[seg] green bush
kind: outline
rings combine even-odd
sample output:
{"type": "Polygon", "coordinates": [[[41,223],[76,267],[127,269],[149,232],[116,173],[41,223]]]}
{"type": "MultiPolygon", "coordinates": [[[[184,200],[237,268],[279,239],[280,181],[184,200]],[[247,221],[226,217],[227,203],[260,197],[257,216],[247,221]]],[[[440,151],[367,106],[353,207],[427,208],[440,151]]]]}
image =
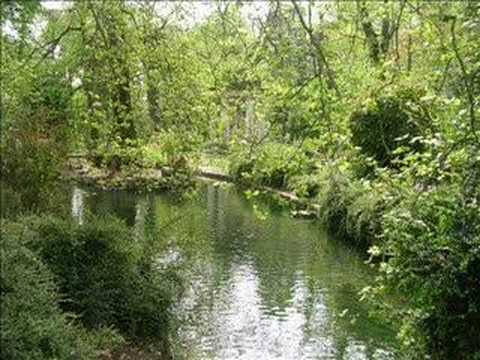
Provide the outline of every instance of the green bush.
{"type": "Polygon", "coordinates": [[[61,162],[65,154],[65,144],[57,139],[61,136],[61,131],[57,129],[48,129],[36,115],[29,119],[19,119],[14,127],[6,128],[0,123],[0,154],[0,176],[2,184],[2,190],[7,187],[16,192],[21,201],[22,207],[32,210],[43,206],[48,199],[52,183],[60,176],[61,162]]]}
{"type": "Polygon", "coordinates": [[[284,188],[288,185],[288,181],[294,176],[308,171],[312,165],[309,160],[302,151],[292,146],[284,144],[277,144],[269,143],[264,146],[259,154],[256,162],[255,175],[262,184],[279,188],[284,188]]]}
{"type": "Polygon", "coordinates": [[[20,76],[15,76],[15,81],[11,82],[12,76],[6,76],[3,86],[0,128],[0,174],[2,183],[17,191],[24,208],[32,208],[40,207],[46,201],[51,183],[59,177],[63,160],[69,149],[70,129],[67,122],[71,115],[70,106],[70,99],[72,92],[72,86],[63,73],[41,66],[33,72],[28,71],[20,76]]]}
{"type": "Polygon", "coordinates": [[[192,139],[187,136],[182,136],[172,131],[163,131],[158,133],[150,139],[148,143],[141,141],[131,142],[130,146],[125,146],[114,142],[99,144],[95,150],[90,151],[88,158],[95,166],[108,168],[113,171],[126,170],[136,170],[146,168],[159,168],[170,167],[172,171],[191,174],[192,170],[192,163],[196,158],[193,149],[192,139]]]}
{"type": "Polygon", "coordinates": [[[320,214],[321,220],[326,226],[329,231],[340,237],[353,242],[362,247],[367,247],[375,243],[377,237],[381,232],[381,216],[384,210],[383,198],[376,188],[374,184],[366,180],[357,180],[349,171],[326,167],[318,176],[319,192],[316,198],[320,206],[320,214]]]}
{"type": "Polygon", "coordinates": [[[290,145],[274,143],[268,143],[249,153],[245,148],[231,155],[229,172],[235,179],[251,183],[278,188],[286,188],[289,182],[294,176],[302,174],[313,169],[313,163],[302,151],[290,145]]]}
{"type": "Polygon", "coordinates": [[[155,139],[155,141],[159,146],[159,148],[165,159],[166,165],[175,169],[186,167],[188,157],[192,155],[193,148],[196,141],[191,134],[172,130],[160,132],[155,139]]]}
{"type": "Polygon", "coordinates": [[[246,149],[243,148],[234,150],[229,157],[228,166],[228,172],[236,181],[241,182],[249,182],[249,179],[251,179],[255,164],[255,158],[254,154],[250,154],[246,149]]]}
{"type": "Polygon", "coordinates": [[[418,105],[418,95],[412,90],[402,90],[393,95],[381,96],[376,97],[366,108],[353,113],[349,123],[352,136],[352,143],[360,148],[365,155],[374,159],[383,167],[391,167],[393,162],[397,157],[395,150],[401,146],[414,151],[421,151],[421,144],[415,141],[415,137],[420,136],[427,126],[429,122],[427,113],[418,105]]]}
{"type": "Polygon", "coordinates": [[[53,275],[34,253],[22,245],[18,238],[13,237],[6,231],[2,230],[1,235],[2,241],[0,242],[2,270],[0,276],[1,336],[1,358],[5,360],[83,359],[90,359],[94,357],[94,349],[90,343],[84,339],[81,329],[74,325],[72,316],[62,312],[60,305],[61,300],[53,275]]]}
{"type": "Polygon", "coordinates": [[[320,189],[320,185],[318,181],[318,174],[314,173],[310,173],[312,174],[308,174],[293,176],[289,181],[288,188],[300,197],[309,198],[313,198],[319,193],[320,189]]]}
{"type": "Polygon", "coordinates": [[[389,315],[395,314],[394,319],[402,324],[401,337],[406,350],[414,357],[420,358],[422,353],[430,353],[436,359],[476,359],[480,354],[480,284],[479,280],[480,268],[480,228],[479,191],[476,196],[464,196],[461,187],[450,185],[407,197],[399,205],[387,212],[384,218],[384,246],[371,252],[383,255],[385,260],[381,265],[382,275],[376,291],[380,293],[387,291],[404,293],[404,306],[399,309],[387,308],[389,315]]]}
{"type": "Polygon", "coordinates": [[[25,233],[28,246],[37,252],[55,275],[61,291],[68,300],[62,303],[63,310],[77,315],[79,319],[87,328],[94,329],[113,326],[126,336],[132,338],[148,338],[165,339],[171,325],[169,309],[172,297],[171,287],[172,278],[156,271],[152,265],[153,259],[143,256],[149,250],[145,250],[125,224],[113,218],[92,219],[83,225],[79,225],[70,220],[46,217],[29,219],[26,225],[29,230],[25,233]]]}
{"type": "Polygon", "coordinates": [[[121,147],[119,144],[113,143],[106,145],[108,144],[99,145],[97,149],[89,153],[88,157],[90,161],[92,161],[95,166],[100,167],[105,167],[110,169],[113,171],[118,171],[123,168],[134,167],[142,167],[145,154],[144,150],[140,145],[125,146],[121,147]]]}

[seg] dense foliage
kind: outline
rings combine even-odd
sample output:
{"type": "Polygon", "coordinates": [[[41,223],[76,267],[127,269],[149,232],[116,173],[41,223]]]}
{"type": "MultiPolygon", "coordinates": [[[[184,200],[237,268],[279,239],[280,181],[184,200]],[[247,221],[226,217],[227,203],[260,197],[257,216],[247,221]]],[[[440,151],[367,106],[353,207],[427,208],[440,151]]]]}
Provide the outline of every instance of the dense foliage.
{"type": "MultiPolygon", "coordinates": [[[[479,308],[480,140],[480,6],[477,1],[451,2],[394,1],[266,2],[170,3],[164,6],[152,1],[73,1],[53,9],[35,0],[1,2],[2,58],[0,73],[2,81],[1,142],[2,198],[13,199],[23,211],[46,204],[51,184],[62,172],[67,157],[73,153],[86,159],[96,171],[104,170],[103,182],[120,173],[126,178],[145,169],[159,171],[173,189],[190,180],[197,171],[218,165],[238,182],[252,188],[279,188],[318,205],[320,217],[333,232],[369,250],[379,271],[378,282],[365,290],[365,298],[376,301],[380,309],[400,325],[400,336],[407,358],[472,359],[480,357],[479,308]],[[392,308],[383,296],[398,295],[405,301],[392,308]]],[[[77,227],[61,221],[44,223],[35,230],[41,240],[33,249],[42,255],[42,266],[30,259],[27,250],[16,249],[25,261],[25,273],[33,266],[48,268],[44,282],[52,282],[50,272],[64,281],[57,284],[73,301],[62,305],[49,289],[39,295],[51,301],[52,322],[67,323],[59,308],[81,314],[86,325],[111,324],[128,335],[148,335],[160,332],[150,311],[152,305],[167,309],[167,303],[156,304],[156,298],[142,298],[131,286],[156,290],[155,280],[138,273],[136,251],[120,231],[113,237],[99,227],[77,227]],[[116,283],[128,301],[124,304],[110,303],[95,285],[97,277],[106,285],[116,283]],[[84,266],[86,257],[102,270],[96,273],[84,266]],[[64,253],[77,254],[67,264],[64,253]],[[101,301],[94,312],[89,301],[101,301]],[[85,274],[80,280],[71,276],[78,272],[85,274]],[[130,269],[119,276],[117,267],[130,269]],[[90,259],[92,248],[100,253],[90,259]],[[95,297],[82,296],[91,291],[95,297]]],[[[76,345],[66,338],[55,348],[58,353],[76,345]]],[[[137,188],[148,188],[148,184],[139,181],[137,188]]]]}
{"type": "Polygon", "coordinates": [[[102,219],[80,226],[68,221],[53,219],[34,220],[28,224],[29,230],[33,232],[31,240],[24,240],[39,253],[44,262],[58,278],[61,292],[70,300],[63,305],[65,311],[81,314],[80,319],[88,327],[114,326],[127,335],[144,337],[148,336],[159,337],[165,336],[168,330],[168,309],[170,296],[167,292],[169,286],[160,286],[169,282],[167,278],[163,279],[155,272],[142,272],[151,265],[142,263],[140,243],[132,241],[132,234],[120,223],[114,219],[102,219]]]}
{"type": "Polygon", "coordinates": [[[93,349],[83,338],[81,332],[72,323],[72,318],[60,310],[60,296],[52,273],[32,252],[6,233],[2,233],[1,249],[2,253],[2,272],[0,280],[1,292],[1,309],[2,313],[1,330],[2,346],[1,353],[3,359],[51,359],[55,358],[70,359],[74,357],[85,358],[93,355],[93,349]]]}
{"type": "Polygon", "coordinates": [[[428,120],[426,115],[413,112],[411,108],[416,105],[417,109],[420,107],[417,102],[414,95],[407,93],[394,94],[394,96],[380,96],[372,101],[375,103],[369,105],[366,109],[352,113],[350,124],[352,135],[352,143],[360,148],[365,155],[374,158],[380,166],[392,166],[394,161],[397,157],[395,151],[400,147],[418,151],[421,147],[418,141],[427,126],[428,120]]]}
{"type": "Polygon", "coordinates": [[[172,322],[169,306],[181,287],[177,277],[165,270],[161,271],[154,266],[153,251],[148,244],[135,241],[134,233],[116,218],[92,219],[86,224],[80,225],[71,220],[46,216],[42,217],[28,217],[17,223],[6,223],[2,238],[2,296],[2,341],[5,345],[5,358],[69,359],[74,358],[90,359],[105,346],[110,348],[121,343],[123,338],[132,341],[159,340],[162,345],[161,351],[168,353],[167,340],[172,322]]]}
{"type": "MultiPolygon", "coordinates": [[[[384,252],[392,256],[391,260],[382,264],[382,284],[409,294],[405,299],[407,305],[401,312],[404,324],[402,330],[405,334],[412,332],[405,340],[407,344],[413,340],[416,331],[422,331],[430,336],[425,339],[428,346],[438,358],[471,357],[479,356],[478,341],[480,313],[478,303],[480,288],[478,281],[478,272],[480,268],[480,239],[478,209],[471,199],[465,198],[460,189],[450,186],[421,194],[415,199],[408,198],[397,207],[385,214],[384,252]]],[[[478,202],[478,188],[476,198],[478,202]]]]}

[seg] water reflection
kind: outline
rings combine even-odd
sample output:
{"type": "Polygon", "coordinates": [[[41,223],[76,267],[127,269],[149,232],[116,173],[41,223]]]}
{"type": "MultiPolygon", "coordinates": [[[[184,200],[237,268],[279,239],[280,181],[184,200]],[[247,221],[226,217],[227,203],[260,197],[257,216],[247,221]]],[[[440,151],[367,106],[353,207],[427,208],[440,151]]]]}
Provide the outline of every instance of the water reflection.
{"type": "Polygon", "coordinates": [[[135,235],[137,239],[142,239],[145,237],[146,225],[146,219],[148,211],[149,202],[147,197],[139,197],[135,205],[135,212],[134,225],[135,235]]]}
{"type": "Polygon", "coordinates": [[[209,185],[199,199],[178,203],[164,196],[101,192],[85,197],[75,189],[72,196],[72,215],[83,213],[82,206],[86,206],[95,213],[112,212],[127,220],[139,238],[156,229],[165,228],[163,240],[170,246],[160,258],[165,262],[182,261],[187,290],[176,311],[182,323],[178,333],[177,358],[183,356],[189,359],[393,359],[390,349],[394,344],[391,330],[383,324],[368,318],[366,305],[357,301],[357,292],[372,279],[373,275],[354,251],[331,239],[314,223],[296,220],[274,213],[264,222],[255,217],[249,203],[232,189],[228,191],[209,185]],[[171,222],[178,214],[182,214],[181,221],[171,222]],[[347,316],[340,316],[347,309],[347,316]]]}
{"type": "Polygon", "coordinates": [[[86,192],[81,189],[77,187],[74,187],[73,190],[71,201],[71,210],[72,216],[79,224],[83,224],[84,220],[84,199],[86,192]]]}

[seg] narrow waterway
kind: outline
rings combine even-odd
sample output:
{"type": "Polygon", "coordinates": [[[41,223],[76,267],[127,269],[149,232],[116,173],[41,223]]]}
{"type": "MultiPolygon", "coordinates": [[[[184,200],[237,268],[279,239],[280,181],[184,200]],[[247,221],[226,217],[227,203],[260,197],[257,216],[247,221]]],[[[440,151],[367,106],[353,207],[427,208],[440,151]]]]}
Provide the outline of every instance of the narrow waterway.
{"type": "Polygon", "coordinates": [[[367,305],[358,300],[358,291],[373,281],[374,274],[357,252],[338,240],[330,238],[315,221],[295,219],[264,204],[255,206],[233,187],[225,188],[206,185],[197,196],[180,201],[165,195],[138,195],[126,192],[105,192],[73,188],[71,200],[72,215],[81,223],[88,212],[96,214],[112,213],[124,219],[141,238],[155,232],[160,233],[163,250],[159,256],[159,264],[175,264],[185,280],[186,291],[174,310],[178,314],[179,326],[177,333],[172,335],[176,358],[203,359],[393,359],[394,336],[383,320],[369,318],[367,305]]]}

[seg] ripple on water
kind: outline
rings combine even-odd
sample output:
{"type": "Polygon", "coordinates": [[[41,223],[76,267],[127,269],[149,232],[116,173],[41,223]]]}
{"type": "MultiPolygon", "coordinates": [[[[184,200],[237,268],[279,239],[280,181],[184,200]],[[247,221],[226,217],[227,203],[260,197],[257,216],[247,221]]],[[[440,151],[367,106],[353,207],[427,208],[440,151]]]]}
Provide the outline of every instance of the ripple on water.
{"type": "Polygon", "coordinates": [[[140,236],[148,231],[148,227],[164,227],[163,219],[172,219],[179,212],[186,214],[165,232],[165,238],[174,243],[174,239],[189,239],[171,247],[158,261],[160,268],[181,262],[186,285],[184,296],[175,308],[180,321],[178,336],[179,351],[186,353],[186,359],[250,360],[289,359],[336,359],[349,360],[372,359],[394,359],[388,349],[393,345],[391,330],[367,317],[368,309],[358,301],[356,293],[373,279],[373,275],[356,253],[329,237],[314,223],[295,220],[273,212],[265,221],[259,221],[248,202],[236,193],[208,186],[202,199],[173,203],[165,197],[153,195],[147,198],[124,192],[88,194],[77,189],[72,195],[72,216],[83,222],[84,206],[91,211],[115,212],[133,226],[140,236]]]}

